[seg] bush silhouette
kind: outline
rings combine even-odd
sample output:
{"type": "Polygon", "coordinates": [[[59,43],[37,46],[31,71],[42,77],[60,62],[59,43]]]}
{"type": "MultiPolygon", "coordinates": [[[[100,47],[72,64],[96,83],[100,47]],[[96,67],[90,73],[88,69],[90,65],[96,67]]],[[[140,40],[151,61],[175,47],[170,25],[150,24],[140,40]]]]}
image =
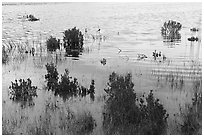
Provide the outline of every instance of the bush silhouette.
{"type": "Polygon", "coordinates": [[[55,49],[60,49],[60,44],[59,46],[60,42],[59,44],[59,38],[58,40],[55,38],[51,36],[50,37],[46,42],[47,46],[47,50],[52,52],[55,51],[57,50],[55,49]]]}
{"type": "Polygon", "coordinates": [[[45,76],[46,81],[47,79],[47,84],[48,90],[52,90],[56,89],[58,85],[58,81],[59,77],[58,76],[58,72],[56,68],[56,65],[55,67],[53,63],[47,64],[49,63],[46,64],[47,74],[45,76]]]}
{"type": "Polygon", "coordinates": [[[37,97],[37,91],[36,93],[37,88],[36,86],[32,86],[32,81],[28,78],[27,80],[21,79],[19,80],[19,84],[16,79],[15,82],[11,82],[12,84],[13,85],[9,86],[10,92],[10,99],[11,99],[16,102],[20,102],[21,103],[21,107],[25,107],[27,105],[32,106],[30,105],[34,105],[33,101],[33,97],[37,97]]]}
{"type": "Polygon", "coordinates": [[[78,56],[81,51],[82,53],[83,47],[83,36],[81,30],[80,32],[78,28],[77,30],[75,26],[74,28],[66,30],[64,33],[63,39],[64,45],[65,50],[66,48],[66,52],[68,56],[70,55],[74,56],[78,56]]]}
{"type": "Polygon", "coordinates": [[[163,134],[165,131],[165,127],[167,123],[166,118],[167,120],[168,114],[167,116],[166,111],[163,107],[159,102],[159,100],[154,98],[153,95],[152,90],[146,99],[142,98],[137,99],[136,95],[134,92],[134,88],[133,90],[134,85],[132,82],[132,78],[131,74],[127,74],[126,76],[120,76],[114,72],[110,75],[109,80],[108,84],[107,82],[108,87],[105,90],[109,97],[105,104],[103,116],[104,117],[103,126],[104,130],[106,134],[163,134]],[[137,100],[137,105],[136,103],[137,100]]]}
{"type": "Polygon", "coordinates": [[[45,75],[45,79],[47,80],[47,86],[48,90],[50,90],[54,91],[54,93],[57,97],[58,95],[61,97],[65,100],[69,98],[70,97],[84,97],[90,94],[90,99],[94,101],[95,88],[94,84],[95,84],[93,79],[92,81],[89,89],[82,86],[78,83],[77,78],[73,78],[70,76],[69,75],[69,70],[67,69],[65,69],[65,71],[63,75],[61,75],[61,79],[59,82],[58,72],[56,66],[52,63],[46,65],[47,73],[49,73],[45,75]]]}

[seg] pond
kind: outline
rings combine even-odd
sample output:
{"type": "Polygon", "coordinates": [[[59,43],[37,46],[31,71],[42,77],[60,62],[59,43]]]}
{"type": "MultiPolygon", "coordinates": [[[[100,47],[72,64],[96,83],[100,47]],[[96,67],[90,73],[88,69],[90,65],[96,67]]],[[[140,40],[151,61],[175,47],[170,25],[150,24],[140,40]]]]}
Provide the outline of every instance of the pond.
{"type": "Polygon", "coordinates": [[[152,89],[155,97],[159,99],[169,115],[167,121],[169,125],[165,134],[181,134],[177,129],[177,125],[183,122],[180,113],[181,109],[185,109],[186,105],[192,103],[192,99],[194,95],[195,86],[198,86],[200,92],[202,85],[202,57],[201,34],[202,34],[201,15],[202,8],[200,3],[63,3],[11,4],[2,3],[2,45],[9,49],[10,45],[14,46],[8,55],[8,61],[2,65],[2,106],[3,128],[3,134],[105,134],[103,127],[103,113],[107,98],[107,94],[104,90],[109,82],[109,76],[114,72],[123,75],[131,73],[134,86],[134,92],[139,96],[147,96],[152,89]],[[95,99],[93,102],[88,96],[84,97],[74,97],[64,101],[60,96],[54,96],[53,92],[47,90],[45,76],[47,73],[46,64],[52,62],[55,64],[59,75],[64,74],[66,68],[69,70],[69,75],[76,78],[81,85],[88,89],[93,79],[95,86],[95,99]],[[65,50],[62,45],[60,49],[53,53],[47,52],[46,41],[51,35],[63,41],[63,31],[75,27],[82,31],[84,38],[84,51],[77,57],[65,57],[65,50]],[[33,98],[34,105],[22,108],[20,104],[12,101],[9,94],[9,85],[16,80],[23,79],[27,80],[28,78],[32,80],[32,85],[36,86],[37,97],[33,98]],[[167,20],[174,20],[180,22],[182,25],[180,32],[180,40],[172,41],[165,41],[161,33],[161,28],[167,20]],[[152,55],[155,50],[166,56],[165,60],[160,59],[155,60],[152,55]],[[40,20],[37,21],[28,21],[23,17],[31,14],[40,20]],[[36,54],[22,53],[19,46],[28,51],[34,48],[36,54]],[[188,41],[191,36],[196,36],[199,40],[194,42],[188,41]],[[199,28],[199,32],[193,32],[189,30],[194,27],[199,28]],[[93,125],[87,126],[83,119],[84,118],[93,125]],[[140,58],[144,54],[146,58],[140,58]],[[44,119],[41,123],[41,118],[44,119]]]}

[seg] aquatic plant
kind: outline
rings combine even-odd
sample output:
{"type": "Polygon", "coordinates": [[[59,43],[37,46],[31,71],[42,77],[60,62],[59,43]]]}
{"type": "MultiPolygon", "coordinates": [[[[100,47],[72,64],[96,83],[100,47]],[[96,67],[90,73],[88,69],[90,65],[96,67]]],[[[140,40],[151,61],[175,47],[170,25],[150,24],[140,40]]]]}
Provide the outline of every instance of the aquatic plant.
{"type": "Polygon", "coordinates": [[[48,90],[52,90],[56,89],[56,88],[58,85],[58,81],[59,77],[58,76],[58,72],[55,65],[52,63],[48,64],[48,63],[45,65],[47,70],[47,74],[45,76],[46,81],[47,79],[47,84],[48,90]]]}
{"type": "Polygon", "coordinates": [[[65,30],[63,38],[64,46],[64,47],[66,50],[66,54],[69,55],[75,56],[77,57],[83,49],[83,39],[84,41],[82,33],[79,29],[75,29],[77,28],[75,27],[71,29],[65,30]]]}
{"type": "Polygon", "coordinates": [[[181,116],[182,116],[184,122],[183,123],[181,126],[181,132],[182,134],[191,135],[202,134],[202,90],[198,88],[198,87],[202,86],[199,84],[201,84],[199,80],[198,82],[195,82],[194,93],[194,97],[192,99],[192,104],[188,104],[185,111],[181,112],[181,116]]]}
{"type": "Polygon", "coordinates": [[[60,49],[60,43],[58,42],[60,42],[58,38],[58,40],[55,38],[51,36],[50,37],[46,42],[47,46],[47,50],[52,52],[55,51],[57,50],[55,49],[60,49]]]}
{"type": "Polygon", "coordinates": [[[178,72],[177,74],[173,74],[172,72],[168,74],[164,77],[166,77],[166,81],[172,90],[174,88],[178,89],[182,89],[184,86],[184,80],[183,76],[179,77],[181,76],[178,76],[178,72]]]}
{"type": "Polygon", "coordinates": [[[37,86],[32,86],[32,81],[28,78],[27,80],[21,79],[19,80],[19,84],[16,79],[15,82],[11,82],[12,84],[13,85],[9,86],[10,92],[9,91],[10,95],[10,99],[11,99],[16,102],[20,102],[25,104],[21,105],[24,106],[28,103],[30,104],[28,105],[33,105],[33,97],[37,97],[37,93],[36,92],[37,86]]]}
{"type": "Polygon", "coordinates": [[[171,20],[168,20],[170,21],[164,23],[163,27],[161,29],[161,33],[163,37],[166,41],[164,42],[173,42],[177,41],[181,39],[181,36],[179,32],[180,31],[182,27],[181,23],[171,20]]]}
{"type": "Polygon", "coordinates": [[[90,94],[91,101],[92,100],[94,100],[95,89],[94,84],[94,80],[92,80],[91,84],[89,89],[82,86],[78,83],[77,78],[73,78],[70,76],[69,75],[69,70],[67,69],[65,69],[65,71],[63,75],[61,75],[61,79],[59,82],[58,72],[56,66],[55,67],[53,63],[46,65],[48,75],[47,73],[45,76],[46,81],[47,79],[47,84],[48,90],[52,90],[56,96],[58,95],[64,99],[65,100],[69,98],[70,97],[78,97],[76,96],[84,97],[90,94]]]}
{"type": "Polygon", "coordinates": [[[164,134],[166,128],[167,120],[168,114],[167,116],[166,110],[162,107],[164,106],[159,103],[159,100],[154,98],[153,95],[152,90],[146,99],[140,97],[138,98],[136,97],[136,93],[134,93],[134,88],[133,90],[134,85],[132,82],[132,77],[130,73],[123,77],[113,72],[109,77],[109,82],[107,83],[108,87],[104,89],[108,96],[109,97],[105,104],[103,116],[104,117],[103,126],[104,130],[106,134],[164,134]],[[135,103],[138,102],[137,104],[135,103]]]}
{"type": "Polygon", "coordinates": [[[40,114],[34,117],[32,117],[32,120],[28,120],[30,117],[30,113],[24,113],[26,111],[22,111],[23,113],[21,113],[20,118],[16,115],[8,116],[3,115],[2,120],[2,134],[4,135],[9,134],[9,135],[13,134],[18,135],[18,134],[29,135],[73,135],[71,134],[82,135],[91,134],[93,130],[96,125],[95,119],[92,116],[90,112],[87,112],[75,113],[69,108],[68,104],[62,104],[57,102],[59,101],[54,101],[49,98],[48,99],[44,105],[42,103],[43,110],[40,114]]]}
{"type": "Polygon", "coordinates": [[[90,94],[91,101],[92,100],[94,100],[95,89],[94,84],[94,80],[92,80],[91,84],[89,89],[82,86],[78,83],[77,78],[73,78],[69,76],[69,72],[68,69],[65,69],[64,75],[61,75],[61,81],[58,82],[58,85],[56,89],[55,90],[55,95],[59,95],[61,97],[65,100],[70,97],[75,97],[79,96],[80,97],[84,97],[90,94]]]}
{"type": "Polygon", "coordinates": [[[3,64],[7,63],[8,59],[8,54],[5,48],[5,46],[3,46],[2,49],[2,62],[3,64]]]}
{"type": "Polygon", "coordinates": [[[69,72],[68,69],[65,69],[65,71],[64,75],[61,75],[61,81],[58,82],[58,85],[56,89],[55,90],[55,95],[58,95],[66,99],[67,98],[70,96],[75,96],[75,97],[79,94],[80,90],[80,87],[78,83],[76,78],[75,77],[72,81],[72,77],[69,76],[69,72]]]}
{"type": "Polygon", "coordinates": [[[90,94],[90,98],[93,102],[95,99],[95,85],[94,87],[95,83],[93,79],[91,82],[91,83],[90,87],[88,91],[88,94],[90,94]]]}

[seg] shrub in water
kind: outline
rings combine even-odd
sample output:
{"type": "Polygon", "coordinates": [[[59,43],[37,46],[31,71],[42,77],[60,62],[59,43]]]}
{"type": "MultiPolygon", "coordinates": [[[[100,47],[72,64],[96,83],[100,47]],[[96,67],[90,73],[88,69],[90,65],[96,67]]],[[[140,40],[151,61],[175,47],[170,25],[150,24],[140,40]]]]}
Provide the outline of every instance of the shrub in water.
{"type": "Polygon", "coordinates": [[[75,26],[74,28],[66,30],[64,33],[63,39],[64,45],[64,46],[66,50],[67,55],[78,56],[79,54],[83,49],[83,36],[81,30],[80,32],[78,28],[77,30],[75,26]]]}
{"type": "Polygon", "coordinates": [[[69,72],[68,69],[65,69],[65,71],[64,75],[61,75],[61,81],[58,82],[58,85],[55,91],[55,95],[58,95],[62,97],[66,98],[70,96],[75,96],[75,97],[79,94],[80,88],[76,78],[75,77],[72,81],[72,77],[69,76],[69,72]]]}
{"type": "Polygon", "coordinates": [[[109,78],[109,82],[107,83],[108,87],[105,90],[109,97],[106,103],[103,115],[104,119],[103,124],[104,130],[106,134],[163,134],[165,129],[166,122],[167,116],[166,111],[163,107],[159,102],[159,100],[154,98],[152,92],[150,92],[150,93],[146,99],[146,100],[142,98],[138,99],[138,103],[139,105],[136,104],[136,95],[134,92],[134,88],[133,90],[134,85],[132,82],[132,78],[131,74],[127,74],[125,77],[117,75],[114,71],[110,76],[109,78]]]}
{"type": "Polygon", "coordinates": [[[47,84],[48,90],[53,90],[57,87],[58,83],[58,79],[59,79],[57,70],[53,63],[47,64],[49,63],[46,64],[47,74],[45,76],[46,81],[47,79],[47,84]]]}
{"type": "Polygon", "coordinates": [[[148,134],[163,134],[165,133],[165,129],[167,125],[167,121],[168,115],[162,104],[159,103],[159,99],[155,99],[153,95],[153,91],[151,89],[150,92],[147,98],[146,99],[146,104],[144,104],[144,101],[141,97],[140,100],[140,107],[141,123],[142,123],[140,129],[143,133],[148,134]]]}
{"type": "MultiPolygon", "coordinates": [[[[18,84],[17,80],[14,81],[16,82],[11,82],[12,84],[13,85],[9,86],[10,92],[10,99],[14,100],[13,101],[26,103],[28,103],[26,102],[31,103],[33,99],[33,97],[37,97],[37,95],[36,91],[37,87],[36,86],[32,86],[32,81],[28,78],[26,82],[24,79],[20,79],[18,84]]],[[[30,103],[29,105],[31,105],[30,103]]]]}
{"type": "Polygon", "coordinates": [[[56,49],[60,49],[60,47],[59,38],[58,40],[55,38],[51,36],[50,37],[46,42],[48,51],[52,51],[50,52],[56,51],[56,49]]]}
{"type": "Polygon", "coordinates": [[[76,96],[84,97],[90,94],[90,97],[93,101],[94,99],[94,95],[95,93],[94,88],[95,90],[94,84],[94,80],[92,80],[92,82],[90,86],[90,89],[88,89],[82,86],[78,83],[77,78],[73,78],[69,76],[69,72],[68,69],[65,69],[65,71],[64,75],[61,75],[61,81],[58,82],[58,85],[56,89],[55,90],[55,95],[58,95],[64,98],[65,99],[69,98],[70,97],[78,97],[76,96]]]}
{"type": "Polygon", "coordinates": [[[61,75],[61,81],[58,81],[58,79],[59,79],[57,70],[53,63],[46,65],[48,75],[47,73],[45,76],[46,81],[47,79],[47,84],[48,90],[52,90],[56,96],[58,95],[64,99],[65,100],[70,97],[78,97],[76,96],[84,97],[90,94],[91,101],[92,100],[94,100],[95,89],[94,84],[94,80],[92,80],[90,87],[90,89],[88,89],[82,86],[78,83],[77,78],[73,78],[69,76],[69,72],[68,69],[65,69],[64,75],[61,75]]]}
{"type": "Polygon", "coordinates": [[[90,97],[93,102],[95,98],[94,93],[95,95],[95,88],[94,84],[95,84],[94,80],[92,80],[91,83],[88,94],[90,94],[90,97]]]}
{"type": "Polygon", "coordinates": [[[161,33],[164,39],[167,39],[167,42],[173,42],[181,39],[181,36],[179,32],[180,31],[182,27],[181,23],[171,20],[168,20],[170,21],[164,23],[163,27],[161,29],[161,33]]]}

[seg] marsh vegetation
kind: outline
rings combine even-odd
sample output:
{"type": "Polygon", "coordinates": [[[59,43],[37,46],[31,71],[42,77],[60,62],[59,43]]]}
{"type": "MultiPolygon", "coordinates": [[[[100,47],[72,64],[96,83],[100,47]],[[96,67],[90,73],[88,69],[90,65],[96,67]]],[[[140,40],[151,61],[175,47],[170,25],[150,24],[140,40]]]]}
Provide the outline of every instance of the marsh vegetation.
{"type": "Polygon", "coordinates": [[[202,54],[200,17],[201,13],[198,5],[194,4],[187,5],[171,4],[150,4],[120,4],[94,3],[85,5],[81,3],[60,3],[54,4],[7,5],[3,6],[2,20],[3,24],[2,33],[2,134],[45,135],[94,135],[98,134],[119,135],[147,135],[182,134],[202,134],[202,54]],[[176,5],[178,7],[173,10],[167,10],[176,5]],[[186,14],[192,18],[185,18],[186,14]],[[197,16],[193,15],[198,12],[197,16]]]}

